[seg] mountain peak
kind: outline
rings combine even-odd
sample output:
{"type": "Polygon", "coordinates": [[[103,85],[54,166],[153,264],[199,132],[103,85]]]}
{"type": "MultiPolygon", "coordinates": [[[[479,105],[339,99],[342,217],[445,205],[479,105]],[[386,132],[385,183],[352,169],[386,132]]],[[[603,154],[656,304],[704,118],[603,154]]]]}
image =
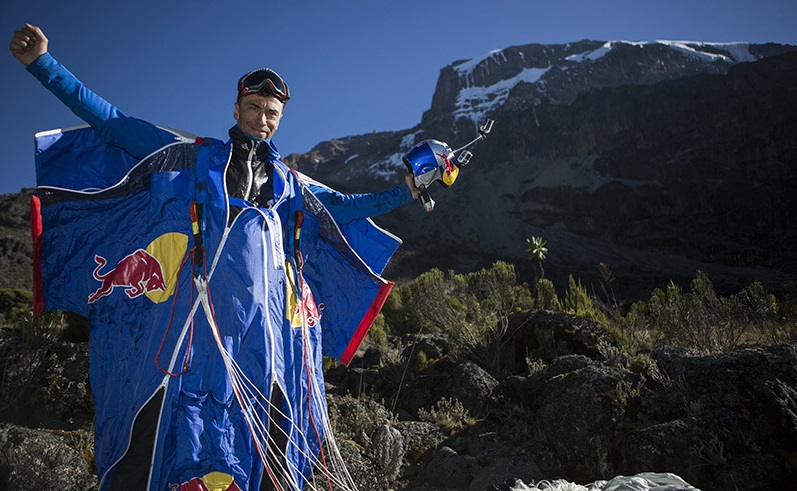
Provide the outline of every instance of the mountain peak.
{"type": "Polygon", "coordinates": [[[732,66],[738,63],[755,61],[784,51],[787,47],[773,44],[765,45],[740,42],[724,43],[662,40],[650,41],[630,41],[618,40],[606,41],[584,40],[574,43],[548,45],[532,44],[495,50],[468,60],[460,60],[444,68],[441,72],[431,109],[425,114],[423,122],[427,124],[439,118],[452,122],[464,118],[478,125],[507,100],[511,91],[519,84],[530,84],[537,98],[560,102],[570,102],[585,90],[624,85],[648,85],[665,80],[704,73],[723,74],[732,66]]]}

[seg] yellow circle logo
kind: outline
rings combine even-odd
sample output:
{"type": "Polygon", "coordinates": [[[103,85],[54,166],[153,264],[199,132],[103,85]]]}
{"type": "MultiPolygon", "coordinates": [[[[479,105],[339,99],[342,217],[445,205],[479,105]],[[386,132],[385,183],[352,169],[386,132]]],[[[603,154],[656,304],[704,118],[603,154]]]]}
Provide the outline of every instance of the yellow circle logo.
{"type": "Polygon", "coordinates": [[[146,292],[146,296],[155,303],[160,303],[165,301],[170,298],[174,291],[178,274],[188,246],[188,236],[181,233],[172,232],[164,234],[155,239],[147,246],[146,251],[158,260],[159,264],[160,263],[166,288],[162,290],[152,290],[146,292]]]}

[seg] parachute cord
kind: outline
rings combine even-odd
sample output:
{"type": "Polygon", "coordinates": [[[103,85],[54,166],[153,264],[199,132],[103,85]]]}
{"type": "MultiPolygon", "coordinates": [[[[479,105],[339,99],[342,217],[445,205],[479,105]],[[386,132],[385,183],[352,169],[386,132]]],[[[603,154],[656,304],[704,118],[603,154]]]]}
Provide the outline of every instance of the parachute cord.
{"type": "MultiPolygon", "coordinates": [[[[302,273],[303,259],[301,251],[296,250],[297,275],[297,294],[300,305],[299,309],[302,322],[303,361],[307,378],[307,405],[310,422],[315,433],[319,448],[319,454],[323,468],[325,469],[325,475],[329,491],[333,490],[331,477],[328,468],[324,448],[324,443],[317,426],[313,413],[312,406],[311,389],[314,385],[313,375],[310,366],[308,354],[309,349],[307,339],[308,338],[306,313],[304,305],[304,291],[305,285],[302,273]]],[[[298,239],[299,234],[297,230],[296,235],[298,239]]]]}
{"type": "MultiPolygon", "coordinates": [[[[249,416],[252,412],[250,406],[245,403],[245,396],[242,392],[238,382],[234,381],[231,385],[237,401],[247,417],[244,418],[254,441],[254,446],[262,462],[269,478],[275,486],[277,491],[284,491],[277,478],[273,471],[268,464],[266,455],[268,448],[264,449],[260,442],[255,436],[259,434],[249,416]]],[[[220,335],[218,331],[218,323],[209,286],[206,282],[204,285],[204,293],[207,299],[207,314],[208,312],[213,323],[211,327],[218,345],[221,350],[220,335]]],[[[225,364],[234,362],[230,358],[225,364]]],[[[228,373],[229,373],[232,367],[228,367],[228,373]]],[[[234,380],[230,373],[231,381],[234,380]]]]}
{"type": "MultiPolygon", "coordinates": [[[[288,468],[280,465],[275,475],[275,469],[270,466],[266,457],[268,451],[277,457],[277,454],[270,448],[264,442],[273,441],[267,430],[265,424],[255,412],[256,405],[265,410],[263,403],[258,401],[253,404],[248,402],[249,397],[262,401],[268,401],[264,394],[247,377],[221,343],[218,321],[208,282],[197,282],[201,302],[210,325],[211,331],[224,361],[225,366],[230,379],[234,395],[244,414],[244,419],[248,428],[253,441],[253,445],[264,466],[265,471],[278,491],[287,491],[285,484],[291,489],[301,489],[291,476],[288,468]],[[281,484],[277,474],[284,475],[289,482],[281,484]]],[[[204,261],[205,277],[209,277],[207,271],[208,266],[207,261],[204,261]]],[[[279,413],[288,420],[293,421],[278,408],[279,413]]],[[[287,455],[279,452],[289,465],[287,455]]],[[[279,430],[287,437],[289,435],[278,426],[279,430]]]]}
{"type": "MultiPolygon", "coordinates": [[[[412,360],[413,355],[418,342],[419,337],[416,336],[412,346],[399,382],[393,402],[391,408],[391,412],[395,413],[396,406],[404,381],[409,365],[412,360]]],[[[421,328],[418,334],[419,334],[424,330],[421,328]]]]}
{"type": "Polygon", "coordinates": [[[301,229],[304,219],[304,213],[300,210],[295,212],[296,220],[294,227],[294,246],[296,261],[296,278],[298,303],[302,327],[303,361],[308,380],[307,401],[307,405],[310,422],[316,435],[319,449],[322,466],[326,470],[325,475],[329,489],[332,491],[333,488],[326,461],[324,449],[324,443],[319,431],[313,415],[311,393],[310,389],[314,383],[312,377],[308,359],[307,324],[306,313],[304,305],[304,290],[305,286],[302,272],[304,261],[299,245],[301,237],[301,229]]]}
{"type": "MultiPolygon", "coordinates": [[[[155,358],[156,367],[162,372],[172,377],[176,377],[185,373],[188,369],[191,350],[193,340],[194,324],[194,317],[192,312],[191,316],[189,335],[189,339],[182,370],[178,373],[174,373],[162,367],[159,360],[162,353],[168,333],[173,323],[180,282],[180,275],[189,258],[192,258],[192,265],[194,256],[194,248],[192,248],[184,258],[176,274],[175,289],[172,299],[169,318],[165,331],[155,358]]],[[[194,299],[194,290],[192,286],[190,290],[190,305],[193,305],[194,299]]]]}
{"type": "MultiPolygon", "coordinates": [[[[217,343],[221,348],[220,341],[220,334],[218,331],[218,324],[216,316],[215,309],[210,292],[209,286],[206,282],[203,286],[204,290],[204,295],[207,301],[202,303],[212,324],[211,328],[217,343]]],[[[232,388],[237,399],[243,410],[246,412],[246,407],[243,402],[244,398],[237,383],[232,383],[232,388]]],[[[252,434],[256,434],[255,430],[252,425],[249,418],[245,418],[250,431],[252,434]]],[[[256,448],[261,460],[265,458],[259,445],[255,445],[256,448]]]]}
{"type": "MultiPolygon", "coordinates": [[[[270,446],[261,442],[262,437],[267,442],[274,442],[263,422],[254,412],[254,406],[245,401],[248,394],[263,400],[269,400],[245,375],[221,345],[214,305],[208,284],[204,286],[203,292],[207,300],[206,312],[211,320],[211,329],[224,359],[236,399],[245,415],[245,420],[259,457],[263,463],[265,471],[277,491],[288,491],[279,479],[270,465],[266,455],[270,452],[274,457],[278,456],[270,446]]],[[[280,466],[279,472],[290,481],[287,485],[292,489],[301,489],[290,476],[288,468],[280,466]]],[[[289,417],[278,408],[279,413],[290,421],[289,417]]],[[[256,403],[264,410],[266,409],[261,402],[256,403]]],[[[281,457],[287,460],[287,455],[280,452],[281,457]]],[[[278,427],[286,437],[289,435],[278,427]]]]}

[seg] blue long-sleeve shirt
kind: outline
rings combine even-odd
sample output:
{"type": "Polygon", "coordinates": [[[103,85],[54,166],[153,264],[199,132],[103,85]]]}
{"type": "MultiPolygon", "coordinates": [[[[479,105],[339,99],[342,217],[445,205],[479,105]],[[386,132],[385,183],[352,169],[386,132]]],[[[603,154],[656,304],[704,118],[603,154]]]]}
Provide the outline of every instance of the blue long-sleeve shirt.
{"type": "MultiPolygon", "coordinates": [[[[142,159],[154,151],[177,140],[174,134],[162,129],[147,121],[131,117],[89,89],[64,66],[52,57],[49,53],[45,53],[27,66],[27,70],[75,114],[81,119],[99,131],[101,139],[106,143],[120,147],[137,159],[142,159]]],[[[413,200],[412,193],[406,185],[401,184],[391,189],[377,193],[343,194],[325,187],[311,184],[309,188],[327,208],[339,224],[345,224],[357,219],[362,219],[385,214],[413,200]]],[[[269,141],[269,152],[272,158],[279,158],[279,154],[273,143],[269,141]]]]}

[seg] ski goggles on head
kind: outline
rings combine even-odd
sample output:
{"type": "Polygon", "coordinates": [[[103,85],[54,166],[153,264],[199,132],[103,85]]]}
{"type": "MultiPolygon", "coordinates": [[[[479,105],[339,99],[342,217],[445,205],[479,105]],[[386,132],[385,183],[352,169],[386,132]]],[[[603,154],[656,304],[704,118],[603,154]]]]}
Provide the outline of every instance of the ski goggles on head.
{"type": "Polygon", "coordinates": [[[240,78],[237,85],[239,96],[261,92],[265,92],[278,98],[281,102],[286,103],[290,98],[290,94],[288,86],[280,76],[274,71],[268,68],[262,68],[248,73],[240,78]]]}

